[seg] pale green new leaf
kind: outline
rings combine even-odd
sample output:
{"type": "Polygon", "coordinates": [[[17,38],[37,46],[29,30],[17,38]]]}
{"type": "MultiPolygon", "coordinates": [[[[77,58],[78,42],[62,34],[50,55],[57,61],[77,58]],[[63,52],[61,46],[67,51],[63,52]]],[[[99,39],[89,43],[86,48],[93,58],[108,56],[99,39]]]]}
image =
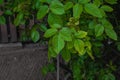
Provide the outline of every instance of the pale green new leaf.
{"type": "Polygon", "coordinates": [[[37,13],[37,19],[41,19],[47,14],[49,9],[47,5],[43,5],[45,6],[40,6],[40,8],[37,13]]]}
{"type": "Polygon", "coordinates": [[[86,4],[85,5],[85,11],[93,16],[100,18],[102,18],[102,15],[99,8],[94,4],[90,3],[86,4]]]}
{"type": "Polygon", "coordinates": [[[75,35],[76,38],[85,38],[87,36],[87,32],[83,31],[78,31],[75,35]]]}
{"type": "Polygon", "coordinates": [[[60,33],[60,34],[63,39],[63,40],[68,41],[72,41],[72,36],[70,30],[71,29],[66,28],[62,28],[59,33],[60,33]]]}
{"type": "Polygon", "coordinates": [[[75,4],[73,7],[73,17],[79,19],[81,14],[83,10],[83,6],[79,4],[75,4]]]}
{"type": "Polygon", "coordinates": [[[51,37],[56,34],[58,30],[54,28],[50,28],[52,29],[49,29],[45,32],[44,37],[47,38],[51,37]]]}
{"type": "Polygon", "coordinates": [[[62,37],[58,34],[56,35],[52,38],[52,45],[54,50],[58,55],[63,48],[64,48],[65,44],[65,43],[62,37]]]}
{"type": "Polygon", "coordinates": [[[85,53],[85,48],[84,50],[85,45],[83,41],[79,39],[77,39],[74,41],[74,45],[75,49],[79,54],[80,55],[84,55],[85,53]]]}
{"type": "Polygon", "coordinates": [[[90,51],[92,47],[92,44],[89,42],[91,41],[87,41],[86,40],[85,45],[90,51]]]}
{"type": "Polygon", "coordinates": [[[117,40],[117,36],[116,32],[112,29],[105,29],[106,35],[110,38],[114,40],[117,40]]]}
{"type": "Polygon", "coordinates": [[[95,26],[95,33],[96,37],[101,36],[103,34],[104,30],[104,26],[100,24],[99,24],[95,26]]]}
{"type": "Polygon", "coordinates": [[[54,14],[61,15],[65,13],[64,9],[64,5],[59,1],[55,0],[51,2],[50,9],[54,14]]]}

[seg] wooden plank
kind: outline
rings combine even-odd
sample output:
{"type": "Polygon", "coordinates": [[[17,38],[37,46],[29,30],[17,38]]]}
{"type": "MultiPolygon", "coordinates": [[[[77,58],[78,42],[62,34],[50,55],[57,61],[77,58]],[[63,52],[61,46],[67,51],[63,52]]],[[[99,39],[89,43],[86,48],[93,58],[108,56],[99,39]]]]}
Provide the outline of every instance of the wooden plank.
{"type": "Polygon", "coordinates": [[[0,36],[1,42],[5,43],[8,42],[8,37],[7,26],[5,25],[0,25],[0,30],[1,34],[0,32],[1,38],[0,36]]]}
{"type": "Polygon", "coordinates": [[[12,21],[10,17],[9,16],[9,21],[10,33],[10,42],[16,42],[17,40],[17,34],[16,27],[12,24],[11,20],[12,21]]]}
{"type": "Polygon", "coordinates": [[[31,21],[30,19],[29,25],[29,29],[31,29],[34,24],[34,19],[32,19],[31,21]]]}
{"type": "Polygon", "coordinates": [[[25,25],[20,25],[18,29],[18,41],[20,41],[20,39],[22,36],[22,34],[25,29],[25,25]]]}

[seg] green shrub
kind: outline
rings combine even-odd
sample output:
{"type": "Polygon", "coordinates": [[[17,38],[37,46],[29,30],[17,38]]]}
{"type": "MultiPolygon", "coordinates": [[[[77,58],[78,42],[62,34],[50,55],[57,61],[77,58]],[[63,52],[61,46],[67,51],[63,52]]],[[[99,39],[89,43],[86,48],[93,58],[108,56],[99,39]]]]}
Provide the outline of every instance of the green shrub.
{"type": "MultiPolygon", "coordinates": [[[[108,16],[112,11],[113,13],[113,8],[110,6],[117,4],[117,0],[8,0],[7,2],[3,2],[3,0],[0,0],[0,5],[1,9],[0,10],[4,12],[0,17],[0,24],[4,24],[6,19],[3,17],[7,15],[11,16],[16,15],[15,20],[14,18],[14,23],[16,27],[22,24],[26,24],[29,23],[29,19],[33,19],[33,15],[34,16],[36,20],[42,22],[40,23],[36,23],[32,28],[27,30],[28,36],[34,41],[32,42],[36,42],[40,39],[40,35],[37,29],[40,29],[43,33],[44,31],[44,37],[47,38],[48,42],[48,55],[49,61],[51,58],[55,58],[60,54],[62,57],[67,63],[68,68],[72,70],[73,76],[72,78],[75,80],[115,80],[115,76],[111,73],[117,68],[111,63],[111,65],[108,63],[109,66],[105,66],[102,57],[105,45],[104,45],[103,41],[109,40],[114,42],[117,41],[118,37],[111,22],[109,20],[109,16],[108,16]]],[[[23,34],[24,37],[27,34],[23,34]]],[[[26,37],[22,39],[26,40],[26,37]]],[[[119,46],[118,44],[118,48],[119,50],[119,46]]]]}

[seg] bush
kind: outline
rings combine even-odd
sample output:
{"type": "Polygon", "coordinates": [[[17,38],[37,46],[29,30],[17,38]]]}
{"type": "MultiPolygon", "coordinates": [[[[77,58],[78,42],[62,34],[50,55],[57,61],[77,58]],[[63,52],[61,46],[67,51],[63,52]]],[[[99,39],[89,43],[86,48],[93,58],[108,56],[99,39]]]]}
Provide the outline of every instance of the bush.
{"type": "MultiPolygon", "coordinates": [[[[117,68],[115,64],[114,66],[113,60],[110,55],[116,57],[116,55],[112,54],[113,52],[118,53],[116,47],[116,45],[119,51],[120,49],[120,44],[118,34],[119,36],[119,30],[117,30],[120,26],[115,23],[114,19],[116,19],[116,16],[112,17],[115,11],[113,11],[114,6],[117,6],[117,0],[13,0],[9,0],[5,2],[2,0],[0,0],[0,4],[1,10],[3,12],[0,16],[0,24],[4,24],[5,22],[5,16],[11,16],[16,15],[15,19],[13,21],[16,27],[22,24],[28,25],[29,21],[29,20],[35,18],[38,22],[31,28],[33,29],[28,29],[27,31],[29,38],[35,42],[39,42],[40,36],[38,29],[44,33],[42,40],[48,40],[48,56],[49,60],[52,58],[56,58],[59,53],[66,62],[67,62],[66,66],[72,71],[72,75],[71,79],[76,80],[114,80],[116,79],[113,73],[117,68]]],[[[46,71],[50,71],[48,70],[43,70],[46,71]]]]}

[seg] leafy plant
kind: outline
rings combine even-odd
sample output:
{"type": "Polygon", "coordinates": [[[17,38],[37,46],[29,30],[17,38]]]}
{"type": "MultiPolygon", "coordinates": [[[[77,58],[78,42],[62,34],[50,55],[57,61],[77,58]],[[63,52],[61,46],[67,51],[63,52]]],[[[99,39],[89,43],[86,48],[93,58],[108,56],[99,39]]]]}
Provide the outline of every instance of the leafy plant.
{"type": "MultiPolygon", "coordinates": [[[[4,24],[5,22],[5,17],[4,19],[5,14],[10,16],[15,14],[16,16],[14,20],[15,27],[20,25],[23,24],[27,25],[29,23],[29,19],[34,19],[30,17],[33,16],[37,19],[36,20],[42,22],[40,23],[36,23],[30,30],[27,26],[27,30],[28,35],[26,35],[26,33],[23,34],[24,38],[22,39],[26,40],[26,36],[30,37],[33,42],[38,42],[41,37],[40,33],[39,35],[39,30],[43,32],[45,32],[44,33],[43,37],[47,38],[48,42],[48,56],[49,60],[52,58],[56,58],[56,56],[61,55],[62,57],[67,63],[68,68],[72,70],[72,79],[77,80],[115,80],[115,78],[113,74],[112,73],[114,70],[109,69],[109,67],[105,68],[103,63],[102,60],[103,56],[102,51],[105,46],[103,42],[107,40],[116,41],[117,41],[118,37],[116,31],[115,33],[114,27],[110,21],[108,15],[114,10],[111,5],[117,4],[117,0],[25,0],[14,1],[12,0],[8,0],[6,5],[2,6],[0,6],[2,11],[5,12],[0,17],[0,24],[4,24]]],[[[44,75],[48,71],[49,71],[47,67],[43,70],[44,75]]],[[[3,0],[0,0],[0,4],[4,3],[3,0]]],[[[119,46],[118,44],[118,48],[119,50],[119,46]]]]}

